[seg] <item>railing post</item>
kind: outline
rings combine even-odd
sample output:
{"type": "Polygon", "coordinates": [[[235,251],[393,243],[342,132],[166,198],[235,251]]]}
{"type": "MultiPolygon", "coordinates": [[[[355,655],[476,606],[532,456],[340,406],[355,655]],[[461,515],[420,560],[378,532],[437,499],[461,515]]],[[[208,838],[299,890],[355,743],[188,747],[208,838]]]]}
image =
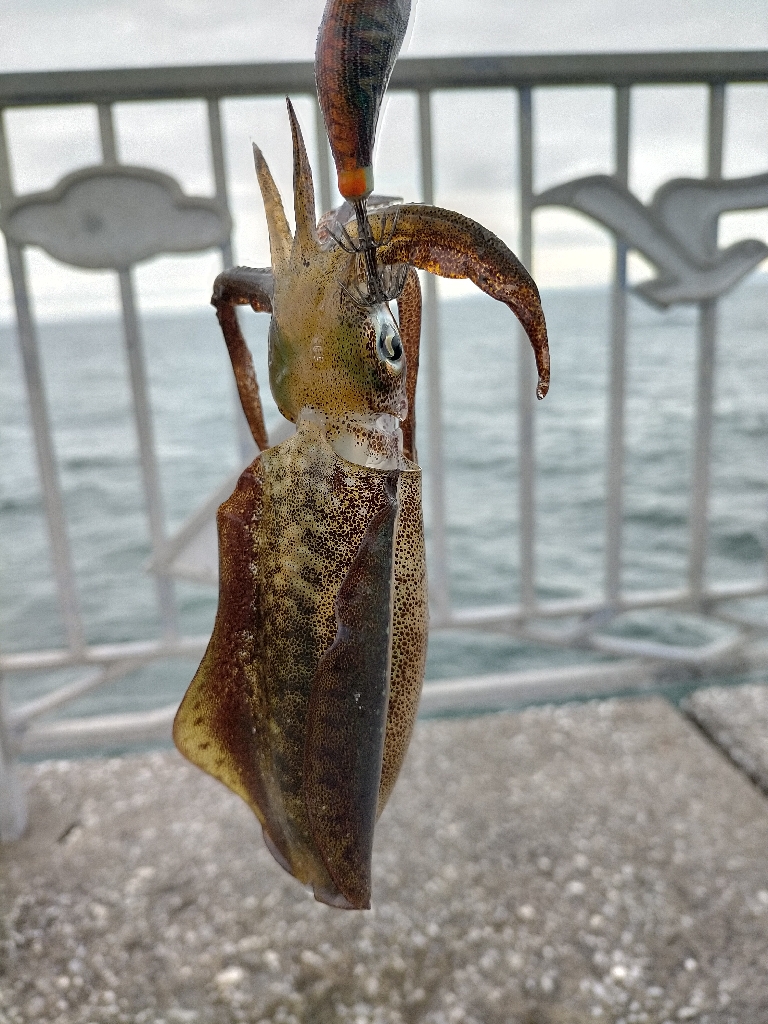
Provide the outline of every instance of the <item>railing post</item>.
{"type": "MultiPolygon", "coordinates": [[[[690,525],[689,587],[694,605],[700,605],[705,584],[705,574],[708,534],[708,522],[714,404],[714,381],[717,327],[717,299],[709,299],[699,303],[699,316],[694,447],[691,486],[690,525]]],[[[723,84],[716,83],[709,86],[707,176],[712,182],[722,178],[722,163],[725,89],[723,84]]],[[[710,245],[713,253],[717,250],[716,222],[710,245]]]]}
{"type": "Polygon", "coordinates": [[[324,213],[330,210],[332,205],[331,172],[330,167],[330,152],[327,140],[325,123],[319,102],[315,101],[314,105],[318,166],[317,183],[320,212],[324,213]]]}
{"type": "Polygon", "coordinates": [[[0,673],[0,843],[14,841],[23,834],[27,823],[27,813],[25,797],[18,769],[15,746],[8,723],[5,695],[5,682],[0,673]]]}
{"type": "MultiPolygon", "coordinates": [[[[219,98],[214,96],[207,99],[208,124],[216,197],[222,207],[231,215],[227,183],[224,141],[219,98]]],[[[238,450],[242,464],[246,465],[253,459],[256,449],[245,414],[242,408],[236,383],[233,376],[231,383],[231,391],[234,411],[238,450]]],[[[231,231],[221,248],[222,269],[228,269],[235,265],[235,253],[231,231]]],[[[236,308],[235,316],[239,318],[239,313],[236,308]]]]}
{"type": "MultiPolygon", "coordinates": [[[[447,537],[445,514],[445,472],[444,468],[440,347],[436,284],[434,276],[427,273],[424,283],[425,363],[427,383],[427,404],[431,530],[432,563],[430,567],[430,599],[436,624],[446,621],[450,614],[450,602],[448,572],[447,537]]],[[[422,199],[427,204],[434,203],[434,183],[430,92],[419,92],[419,116],[422,192],[422,199]]]]}
{"type": "MultiPolygon", "coordinates": [[[[216,197],[222,207],[229,212],[228,190],[226,176],[226,169],[220,108],[218,98],[210,96],[207,100],[207,107],[210,145],[216,197]]],[[[224,270],[234,265],[234,253],[231,232],[221,249],[224,270]]]]}
{"type": "MultiPolygon", "coordinates": [[[[154,556],[162,551],[165,541],[164,519],[159,470],[156,452],[145,360],[135,301],[135,296],[131,271],[127,269],[117,272],[121,301],[123,325],[138,442],[140,464],[148,516],[151,545],[154,556]]],[[[177,637],[178,630],[173,580],[167,575],[159,573],[155,579],[159,611],[164,637],[177,637]]],[[[117,147],[111,105],[99,103],[98,110],[100,135],[103,163],[108,166],[118,163],[117,147]]]]}
{"type": "MultiPolygon", "coordinates": [[[[524,612],[532,614],[536,603],[535,572],[535,460],[534,399],[536,380],[534,365],[528,340],[522,328],[517,326],[518,342],[518,491],[519,525],[520,603],[524,612]]],[[[520,215],[519,258],[530,272],[533,251],[532,238],[533,186],[533,125],[531,88],[525,86],[519,90],[519,167],[520,215]]]]}
{"type": "MultiPolygon", "coordinates": [[[[14,299],[18,338],[29,405],[29,411],[36,452],[43,504],[51,544],[52,560],[58,600],[68,646],[72,652],[81,653],[85,646],[85,642],[61,488],[54,447],[36,328],[31,308],[24,253],[20,247],[6,238],[6,249],[14,299]]],[[[3,114],[0,109],[0,206],[9,203],[14,199],[3,114]]]]}
{"type": "MultiPolygon", "coordinates": [[[[621,557],[622,553],[623,496],[626,353],[627,315],[627,246],[616,238],[614,243],[615,253],[614,276],[611,293],[611,339],[608,396],[608,424],[606,480],[606,521],[605,594],[607,606],[613,610],[617,608],[621,596],[622,580],[621,557]]],[[[629,164],[630,89],[623,85],[615,89],[615,126],[614,130],[615,176],[620,185],[628,186],[629,164]]]]}
{"type": "MultiPolygon", "coordinates": [[[[163,550],[166,540],[160,474],[157,459],[151,407],[142,338],[137,314],[132,274],[129,269],[118,272],[125,342],[138,443],[140,465],[148,517],[150,538],[153,554],[157,554],[163,550]]],[[[171,577],[161,572],[156,575],[156,587],[160,618],[164,635],[168,638],[178,636],[178,631],[174,585],[171,577]]]]}

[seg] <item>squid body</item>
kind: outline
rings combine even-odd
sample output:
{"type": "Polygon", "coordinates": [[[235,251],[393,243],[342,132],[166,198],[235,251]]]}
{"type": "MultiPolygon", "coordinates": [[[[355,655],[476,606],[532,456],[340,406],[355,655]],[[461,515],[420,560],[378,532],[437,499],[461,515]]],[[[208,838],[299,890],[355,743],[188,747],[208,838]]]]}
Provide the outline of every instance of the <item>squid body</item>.
{"type": "MultiPolygon", "coordinates": [[[[258,816],[268,849],[285,869],[313,889],[316,899],[339,908],[370,907],[373,828],[396,782],[416,719],[427,648],[428,605],[421,503],[421,473],[416,461],[414,413],[421,313],[417,267],[446,277],[466,278],[513,310],[531,339],[539,373],[539,396],[546,392],[549,370],[545,323],[536,286],[512,252],[494,234],[460,214],[422,205],[379,205],[373,196],[364,211],[369,240],[361,239],[359,211],[347,204],[317,221],[311,172],[298,121],[288,103],[293,142],[295,232],[290,230],[279,193],[262,154],[254,146],[256,170],[268,221],[272,268],[235,268],[218,276],[212,295],[234,370],[242,405],[260,451],[218,513],[220,588],[218,613],[208,649],[181,705],[174,724],[174,741],[185,756],[240,795],[258,816]],[[282,414],[298,427],[293,437],[269,447],[252,361],[234,313],[239,304],[270,314],[269,371],[271,390],[282,414]],[[374,297],[369,286],[372,265],[378,277],[374,297]]],[[[369,152],[346,167],[368,166],[369,152]]]]}

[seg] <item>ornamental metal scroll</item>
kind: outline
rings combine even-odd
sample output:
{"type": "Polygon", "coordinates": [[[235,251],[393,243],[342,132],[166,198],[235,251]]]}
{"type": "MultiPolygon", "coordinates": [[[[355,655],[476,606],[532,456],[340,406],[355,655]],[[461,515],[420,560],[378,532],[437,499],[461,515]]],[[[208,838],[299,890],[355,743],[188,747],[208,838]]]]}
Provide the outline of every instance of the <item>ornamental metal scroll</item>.
{"type": "Polygon", "coordinates": [[[11,241],[21,246],[36,245],[61,262],[88,269],[126,270],[140,262],[164,253],[195,252],[225,245],[231,230],[231,219],[220,203],[213,199],[187,196],[172,177],[150,168],[121,165],[112,167],[99,165],[78,170],[66,176],[51,190],[26,195],[9,204],[0,217],[0,227],[11,241]]]}
{"type": "Polygon", "coordinates": [[[768,207],[768,173],[748,177],[715,181],[683,178],[672,180],[660,187],[647,207],[611,175],[594,175],[568,182],[539,194],[534,201],[535,206],[565,206],[586,214],[606,227],[623,243],[643,255],[657,270],[657,278],[636,286],[637,293],[654,305],[664,308],[676,303],[699,302],[716,298],[732,288],[768,256],[768,246],[758,239],[745,239],[723,249],[717,246],[717,224],[720,213],[768,207]]]}

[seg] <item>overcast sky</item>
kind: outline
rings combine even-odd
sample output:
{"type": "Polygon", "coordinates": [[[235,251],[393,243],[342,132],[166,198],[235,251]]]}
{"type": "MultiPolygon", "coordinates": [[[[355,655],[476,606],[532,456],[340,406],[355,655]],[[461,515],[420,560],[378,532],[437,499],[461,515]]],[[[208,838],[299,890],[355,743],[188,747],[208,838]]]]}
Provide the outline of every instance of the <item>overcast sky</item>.
{"type": "MultiPolygon", "coordinates": [[[[304,59],[311,58],[324,0],[2,0],[2,30],[0,34],[0,66],[7,71],[182,63],[304,59]]],[[[768,47],[768,13],[763,0],[534,0],[417,0],[409,54],[622,50],[731,49],[768,47]]]]}
{"type": "MultiPolygon", "coordinates": [[[[312,59],[323,0],[0,0],[0,71],[312,59]]],[[[406,55],[768,48],[766,0],[487,0],[417,0],[406,55]]],[[[438,202],[477,218],[514,245],[518,226],[514,195],[516,106],[511,92],[473,96],[451,93],[433,99],[438,202]]],[[[704,174],[705,89],[633,90],[631,185],[644,202],[668,178],[704,174]]],[[[536,132],[535,185],[537,191],[568,178],[613,171],[610,89],[538,92],[534,104],[536,132]]],[[[238,259],[258,265],[268,260],[266,234],[252,169],[250,142],[255,139],[265,148],[284,195],[290,188],[290,148],[284,106],[275,100],[258,103],[227,100],[223,109],[238,259]]],[[[212,188],[203,104],[120,104],[115,111],[121,160],[159,168],[173,174],[189,194],[210,194],[212,188]]],[[[94,109],[52,108],[33,111],[9,111],[5,116],[18,192],[50,189],[66,172],[100,160],[94,109]]],[[[543,286],[592,285],[607,280],[612,258],[606,233],[574,214],[545,209],[536,214],[536,272],[543,286]]],[[[113,276],[66,269],[37,250],[29,250],[30,273],[37,311],[43,317],[115,308],[113,276]]],[[[730,177],[768,170],[768,86],[739,86],[729,90],[725,170],[730,177]]],[[[394,96],[381,126],[376,181],[385,192],[420,199],[412,97],[394,96]]],[[[143,307],[204,304],[217,259],[210,254],[141,266],[137,274],[143,307]]],[[[724,244],[747,235],[768,239],[768,213],[723,217],[721,239],[724,244]]],[[[11,295],[4,260],[0,260],[0,320],[12,316],[11,295]]],[[[298,103],[310,147],[313,142],[313,116],[307,100],[298,103]]]]}

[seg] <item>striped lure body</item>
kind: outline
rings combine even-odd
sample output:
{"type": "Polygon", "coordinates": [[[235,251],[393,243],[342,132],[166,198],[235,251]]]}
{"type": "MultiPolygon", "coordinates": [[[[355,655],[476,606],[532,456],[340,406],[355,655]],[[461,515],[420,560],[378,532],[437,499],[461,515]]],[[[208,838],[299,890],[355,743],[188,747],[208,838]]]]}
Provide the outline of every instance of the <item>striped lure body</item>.
{"type": "Polygon", "coordinates": [[[325,120],[337,169],[339,190],[343,198],[351,200],[365,197],[373,191],[373,146],[381,102],[406,31],[410,12],[410,0],[328,0],[317,40],[315,64],[318,95],[325,120]]]}

